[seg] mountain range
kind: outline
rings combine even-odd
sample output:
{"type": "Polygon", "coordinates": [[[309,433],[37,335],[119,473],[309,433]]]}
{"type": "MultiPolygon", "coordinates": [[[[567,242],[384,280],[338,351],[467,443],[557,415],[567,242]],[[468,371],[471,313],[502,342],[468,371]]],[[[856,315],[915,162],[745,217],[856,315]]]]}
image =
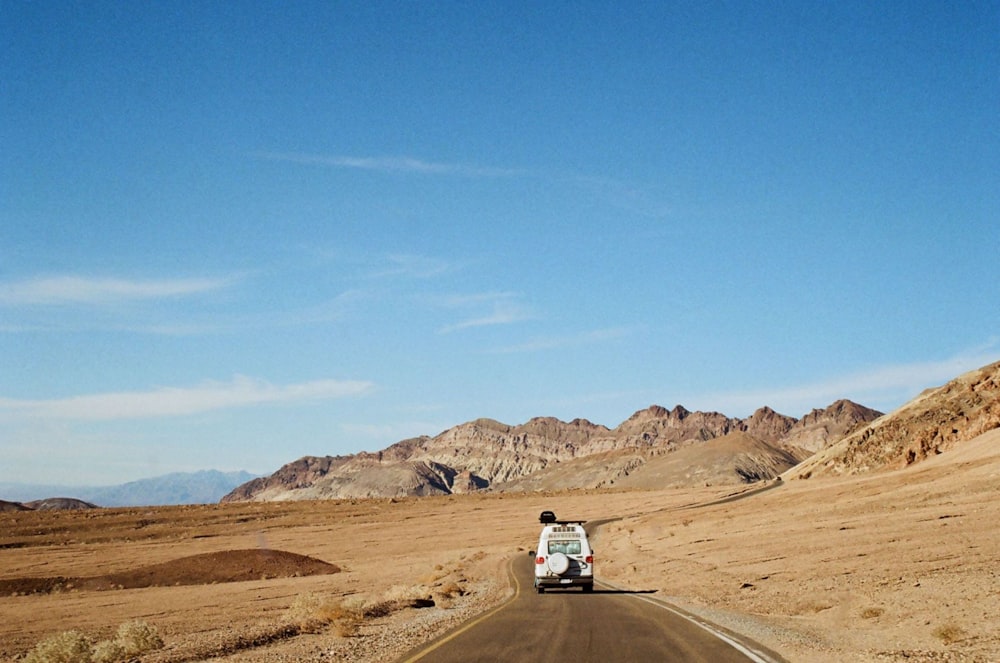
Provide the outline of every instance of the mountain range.
{"type": "Polygon", "coordinates": [[[253,474],[244,471],[223,472],[212,469],[190,473],[173,473],[118,485],[94,487],[0,483],[0,497],[13,504],[21,504],[33,509],[52,508],[87,508],[95,505],[109,507],[193,504],[214,503],[234,488],[254,478],[253,474]],[[61,501],[56,496],[72,496],[61,501]]]}
{"type": "Polygon", "coordinates": [[[656,487],[742,483],[774,478],[816,452],[883,414],[847,400],[841,400],[796,420],[764,406],[745,419],[733,418],[717,412],[692,412],[679,405],[670,410],[654,405],[637,412],[613,430],[580,418],[569,422],[542,416],[514,426],[488,419],[479,419],[453,427],[433,437],[425,436],[400,441],[376,453],[364,452],[347,456],[307,456],[287,464],[270,476],[254,479],[230,492],[222,501],[352,498],[466,493],[479,490],[522,491],[617,487],[656,487]]]}
{"type": "Polygon", "coordinates": [[[0,483],[3,508],[75,508],[185,504],[222,502],[417,496],[481,491],[511,492],[614,488],[631,489],[743,484],[778,478],[800,480],[826,475],[853,474],[903,467],[945,452],[1000,425],[1000,361],[960,376],[940,387],[928,389],[893,413],[885,414],[844,399],[795,419],[763,406],[747,418],[733,418],[717,412],[690,411],[679,405],[670,410],[656,405],[638,411],[613,429],[580,418],[567,422],[540,416],[514,426],[489,419],[477,419],[432,435],[406,439],[378,451],[339,456],[305,456],[286,464],[269,476],[256,477],[246,472],[207,471],[173,474],[107,487],[31,486],[0,483]],[[73,498],[42,498],[62,494],[73,498]]]}
{"type": "Polygon", "coordinates": [[[481,418],[453,427],[433,437],[425,436],[400,441],[379,452],[337,456],[307,456],[286,464],[272,475],[253,479],[222,497],[223,502],[411,496],[466,493],[474,491],[549,491],[569,489],[628,488],[640,489],[749,483],[770,479],[807,479],[814,476],[859,473],[904,467],[946,451],[989,430],[1000,428],[1000,361],[967,373],[937,388],[930,388],[891,414],[885,414],[844,399],[795,419],[764,406],[745,419],[729,417],[717,412],[692,412],[679,405],[670,410],[655,405],[636,412],[613,430],[580,418],[569,422],[543,416],[515,426],[481,418]]]}

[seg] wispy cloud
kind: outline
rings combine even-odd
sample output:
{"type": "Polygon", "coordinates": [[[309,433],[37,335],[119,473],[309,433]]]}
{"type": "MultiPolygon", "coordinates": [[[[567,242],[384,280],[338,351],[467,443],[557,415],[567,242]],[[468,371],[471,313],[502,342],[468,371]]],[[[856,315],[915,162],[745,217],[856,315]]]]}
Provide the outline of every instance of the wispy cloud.
{"type": "Polygon", "coordinates": [[[116,278],[99,278],[71,275],[32,278],[16,282],[0,283],[0,305],[15,306],[48,305],[98,305],[129,301],[183,297],[229,287],[235,282],[236,278],[195,278],[152,280],[131,280],[116,278]]]}
{"type": "Polygon", "coordinates": [[[512,300],[520,296],[518,293],[510,291],[486,291],[488,292],[432,295],[427,295],[422,298],[435,306],[454,309],[493,303],[512,300]]]}
{"type": "Polygon", "coordinates": [[[512,324],[536,318],[530,309],[517,300],[517,293],[507,292],[489,292],[487,293],[437,296],[429,299],[440,306],[453,309],[477,309],[477,313],[458,322],[441,327],[437,333],[446,334],[472,328],[512,324]]]}
{"type": "Polygon", "coordinates": [[[526,171],[512,169],[496,168],[460,163],[433,162],[407,156],[360,157],[356,156],[263,152],[256,155],[266,160],[349,169],[373,171],[385,173],[408,173],[438,175],[454,175],[470,177],[506,177],[524,175],[526,171]]]}
{"type": "Polygon", "coordinates": [[[511,324],[527,320],[531,318],[530,314],[523,310],[517,307],[502,307],[498,306],[491,314],[484,316],[465,320],[455,324],[446,326],[441,329],[439,333],[449,333],[465,329],[511,324]]]}
{"type": "Polygon", "coordinates": [[[236,375],[230,382],[209,381],[190,387],[163,387],[146,391],[102,393],[47,400],[25,400],[0,398],[0,415],[28,418],[66,420],[114,420],[185,416],[211,411],[244,407],[256,405],[329,400],[364,394],[373,388],[373,383],[362,381],[320,380],[284,385],[274,385],[264,380],[236,375]]]}
{"type": "Polygon", "coordinates": [[[334,296],[307,306],[286,310],[271,309],[257,312],[201,313],[189,321],[151,324],[130,324],[112,328],[125,331],[173,336],[244,333],[250,330],[267,330],[329,324],[341,321],[350,316],[355,309],[374,297],[371,291],[363,289],[349,289],[334,296]]]}
{"type": "Polygon", "coordinates": [[[525,342],[496,349],[492,352],[498,354],[507,354],[524,353],[587,345],[623,338],[631,334],[633,330],[625,327],[610,328],[593,330],[568,335],[536,337],[525,342]]]}
{"type": "Polygon", "coordinates": [[[927,388],[938,386],[964,373],[996,361],[1000,358],[1000,352],[997,348],[998,340],[994,339],[985,345],[943,360],[881,366],[864,371],[832,377],[814,382],[782,388],[708,394],[698,398],[695,407],[707,407],[731,414],[747,414],[760,407],[766,405],[791,416],[800,416],[817,407],[824,407],[841,398],[847,398],[867,406],[886,411],[900,406],[927,388]]]}
{"type": "Polygon", "coordinates": [[[449,272],[455,269],[453,265],[441,259],[425,256],[410,254],[393,254],[385,257],[385,263],[376,267],[374,272],[369,276],[377,278],[390,277],[415,278],[423,279],[435,277],[449,272]]]}
{"type": "Polygon", "coordinates": [[[482,178],[526,178],[547,183],[554,186],[567,185],[584,192],[614,207],[649,218],[660,219],[673,214],[675,205],[668,202],[662,191],[655,191],[651,188],[604,176],[569,172],[545,171],[527,168],[511,168],[484,166],[476,164],[432,161],[408,156],[364,156],[328,155],[292,152],[259,152],[252,156],[264,160],[334,168],[360,170],[390,174],[394,173],[482,178]]]}

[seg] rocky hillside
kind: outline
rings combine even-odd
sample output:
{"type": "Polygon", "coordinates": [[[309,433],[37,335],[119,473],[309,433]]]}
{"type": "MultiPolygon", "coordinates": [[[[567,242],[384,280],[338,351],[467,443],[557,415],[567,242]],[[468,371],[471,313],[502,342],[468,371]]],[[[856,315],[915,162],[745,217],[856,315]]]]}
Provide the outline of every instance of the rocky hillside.
{"type": "Polygon", "coordinates": [[[67,498],[58,497],[54,498],[49,498],[27,502],[24,505],[33,510],[43,511],[50,510],[83,510],[100,508],[96,505],[76,498],[67,498]]]}
{"type": "Polygon", "coordinates": [[[95,505],[75,498],[48,498],[41,500],[34,500],[26,503],[14,502],[0,500],[0,511],[40,511],[63,510],[72,510],[93,509],[100,508],[95,505]]]}
{"type": "Polygon", "coordinates": [[[946,451],[983,433],[1000,427],[1000,361],[963,375],[940,387],[924,391],[921,395],[894,412],[875,420],[836,443],[823,449],[788,473],[788,478],[806,478],[823,475],[856,474],[875,470],[905,467],[946,451]]]}
{"type": "Polygon", "coordinates": [[[787,449],[796,453],[800,461],[829,446],[860,426],[878,418],[882,413],[846,400],[839,400],[824,410],[815,409],[794,424],[782,439],[782,445],[787,449]]]}
{"type": "Polygon", "coordinates": [[[0,512],[15,511],[27,511],[31,509],[23,504],[18,502],[13,502],[4,500],[0,500],[0,512]]]}
{"type": "Polygon", "coordinates": [[[542,417],[514,426],[487,419],[479,419],[451,428],[434,437],[425,436],[401,441],[379,452],[335,457],[305,457],[289,463],[270,476],[247,482],[226,495],[222,501],[349,498],[463,493],[475,490],[529,490],[596,487],[638,482],[645,471],[648,481],[660,485],[696,485],[746,482],[775,477],[809,454],[804,450],[833,442],[855,425],[875,419],[880,413],[847,401],[839,401],[824,410],[815,410],[800,421],[763,407],[746,419],[732,418],[716,412],[692,412],[678,405],[671,411],[657,405],[638,411],[613,430],[580,418],[569,422],[542,417]],[[704,449],[705,453],[678,453],[688,448],[704,449]],[[662,458],[677,453],[673,463],[662,458]]]}

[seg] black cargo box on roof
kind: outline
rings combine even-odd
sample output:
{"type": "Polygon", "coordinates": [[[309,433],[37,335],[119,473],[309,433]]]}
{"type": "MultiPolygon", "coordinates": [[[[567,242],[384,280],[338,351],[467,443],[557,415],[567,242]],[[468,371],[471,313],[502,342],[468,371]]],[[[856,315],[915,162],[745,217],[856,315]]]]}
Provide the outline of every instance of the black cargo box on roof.
{"type": "Polygon", "coordinates": [[[539,522],[543,524],[553,524],[564,525],[577,524],[582,525],[586,523],[587,521],[580,519],[561,520],[557,519],[553,511],[543,511],[539,517],[539,522]]]}

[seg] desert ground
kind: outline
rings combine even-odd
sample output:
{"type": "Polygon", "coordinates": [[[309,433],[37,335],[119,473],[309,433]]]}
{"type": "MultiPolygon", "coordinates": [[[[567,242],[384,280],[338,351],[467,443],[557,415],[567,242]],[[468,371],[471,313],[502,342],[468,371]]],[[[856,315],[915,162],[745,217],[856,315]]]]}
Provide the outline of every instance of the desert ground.
{"type": "Polygon", "coordinates": [[[619,518],[601,527],[594,538],[599,578],[631,589],[656,590],[656,596],[766,645],[790,661],[1000,661],[1000,433],[999,429],[911,468],[847,478],[787,480],[742,499],[729,499],[757,487],[473,495],[400,499],[281,502],[79,511],[0,512],[0,660],[19,660],[46,638],[73,629],[96,641],[112,637],[119,625],[138,619],[158,629],[165,646],[142,656],[142,661],[393,661],[414,646],[509,597],[506,560],[534,548],[540,510],[588,520],[619,518]]]}

